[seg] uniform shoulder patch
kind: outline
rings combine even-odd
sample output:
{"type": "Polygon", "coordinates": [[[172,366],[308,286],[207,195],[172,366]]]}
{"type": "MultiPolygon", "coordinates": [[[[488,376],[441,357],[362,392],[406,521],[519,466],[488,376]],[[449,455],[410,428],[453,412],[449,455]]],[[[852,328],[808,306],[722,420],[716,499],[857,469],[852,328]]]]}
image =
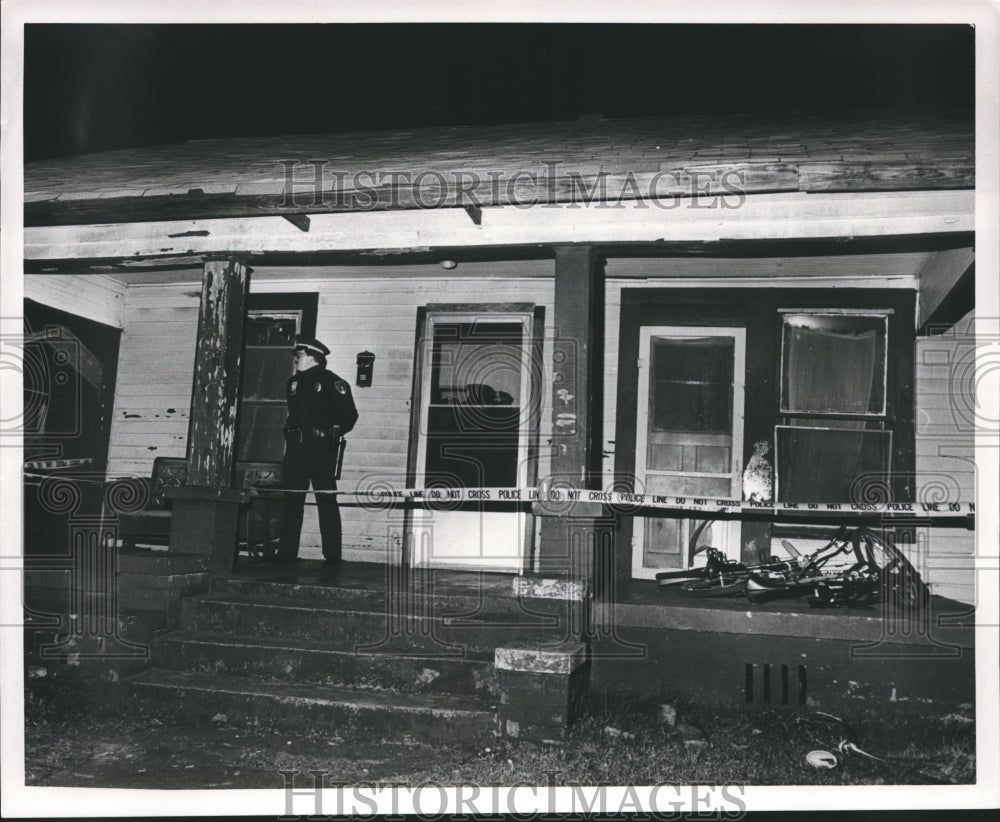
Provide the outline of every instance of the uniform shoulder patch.
{"type": "Polygon", "coordinates": [[[337,380],[334,387],[341,395],[346,395],[348,391],[348,387],[346,382],[342,380],[337,380]]]}

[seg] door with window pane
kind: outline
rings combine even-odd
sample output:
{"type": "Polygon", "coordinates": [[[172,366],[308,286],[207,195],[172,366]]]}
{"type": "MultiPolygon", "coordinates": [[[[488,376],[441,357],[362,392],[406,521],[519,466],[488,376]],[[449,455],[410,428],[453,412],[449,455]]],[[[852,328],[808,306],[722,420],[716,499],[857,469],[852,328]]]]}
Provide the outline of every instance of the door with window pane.
{"type": "MultiPolygon", "coordinates": [[[[528,442],[532,421],[529,409],[529,362],[532,318],[530,314],[466,315],[443,313],[428,316],[420,350],[421,382],[416,485],[423,488],[503,488],[526,486],[528,442]]],[[[491,510],[484,505],[466,504],[459,508],[444,506],[414,512],[412,563],[451,567],[520,571],[526,555],[526,513],[518,510],[491,510]]]]}
{"type": "MultiPolygon", "coordinates": [[[[640,348],[636,444],[636,488],[646,493],[695,498],[740,498],[741,492],[745,355],[745,329],[724,327],[640,327],[640,348]]],[[[637,518],[634,536],[632,575],[637,578],[652,578],[658,570],[688,567],[688,540],[700,521],[667,517],[637,518]]],[[[710,545],[739,558],[739,528],[731,523],[716,521],[707,524],[699,534],[699,544],[710,545]]]]}
{"type": "Polygon", "coordinates": [[[239,416],[237,428],[237,457],[238,461],[281,462],[284,454],[284,441],[282,431],[287,414],[285,392],[285,384],[295,370],[291,353],[302,321],[302,310],[278,311],[252,310],[247,313],[245,329],[245,345],[239,416]]]}

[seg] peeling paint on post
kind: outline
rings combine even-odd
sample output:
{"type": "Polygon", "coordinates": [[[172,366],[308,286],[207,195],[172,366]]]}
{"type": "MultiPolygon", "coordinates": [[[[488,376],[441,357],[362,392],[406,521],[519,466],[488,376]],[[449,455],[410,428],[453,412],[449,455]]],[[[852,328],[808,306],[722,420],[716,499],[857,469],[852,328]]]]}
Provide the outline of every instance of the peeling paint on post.
{"type": "Polygon", "coordinates": [[[235,437],[245,305],[249,274],[246,265],[234,260],[216,260],[205,263],[201,299],[189,431],[188,482],[186,486],[168,489],[172,501],[170,551],[209,555],[209,571],[222,574],[230,566],[237,533],[237,516],[243,493],[232,488],[235,459],[235,437]]]}
{"type": "Polygon", "coordinates": [[[202,287],[189,434],[189,484],[218,488],[231,487],[233,475],[240,374],[240,361],[243,339],[244,311],[248,282],[248,266],[236,260],[215,260],[205,262],[202,287]]]}

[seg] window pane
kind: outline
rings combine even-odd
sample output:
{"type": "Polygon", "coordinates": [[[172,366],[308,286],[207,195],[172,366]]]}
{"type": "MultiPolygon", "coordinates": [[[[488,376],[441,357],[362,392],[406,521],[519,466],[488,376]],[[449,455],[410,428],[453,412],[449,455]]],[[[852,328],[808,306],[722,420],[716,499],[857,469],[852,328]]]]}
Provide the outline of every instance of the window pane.
{"type": "Polygon", "coordinates": [[[240,410],[239,430],[237,440],[237,459],[241,461],[281,462],[284,452],[284,442],[282,430],[286,417],[286,409],[284,404],[271,404],[243,403],[240,410]]]}
{"type": "Polygon", "coordinates": [[[508,487],[516,485],[520,423],[519,409],[515,407],[440,407],[430,407],[428,418],[426,469],[427,480],[441,486],[468,487],[508,487]]]}
{"type": "Polygon", "coordinates": [[[819,502],[840,503],[852,501],[852,495],[857,496],[859,489],[855,482],[864,475],[874,475],[867,481],[861,481],[870,487],[888,476],[891,435],[888,431],[874,430],[804,428],[777,426],[775,433],[779,502],[819,502]]]}
{"type": "Polygon", "coordinates": [[[245,329],[245,345],[250,346],[273,346],[290,348],[293,346],[296,332],[297,321],[295,317],[280,317],[252,314],[247,317],[245,329]]]}
{"type": "Polygon", "coordinates": [[[651,431],[730,432],[732,427],[732,404],[734,361],[734,341],[732,337],[707,337],[686,340],[682,339],[654,338],[652,342],[652,357],[650,403],[651,431]]]}
{"type": "Polygon", "coordinates": [[[258,348],[247,350],[245,354],[242,393],[243,400],[271,400],[285,402],[285,385],[293,370],[291,349],[279,348],[271,349],[258,348]]]}
{"type": "Polygon", "coordinates": [[[862,414],[881,415],[885,413],[886,318],[882,316],[821,315],[817,314],[788,314],[783,319],[781,407],[786,412],[862,414]]]}
{"type": "Polygon", "coordinates": [[[455,322],[435,324],[434,329],[427,424],[425,469],[427,481],[436,485],[464,487],[506,487],[516,485],[521,421],[521,383],[523,371],[523,328],[520,322],[455,322]]]}
{"type": "Polygon", "coordinates": [[[286,418],[285,385],[294,369],[291,353],[302,312],[254,312],[248,315],[246,321],[240,408],[237,426],[237,459],[249,461],[279,461],[283,458],[284,444],[282,429],[286,418]]]}
{"type": "Polygon", "coordinates": [[[430,402],[434,404],[519,406],[522,371],[522,327],[520,323],[456,323],[436,325],[434,335],[430,402]]]}

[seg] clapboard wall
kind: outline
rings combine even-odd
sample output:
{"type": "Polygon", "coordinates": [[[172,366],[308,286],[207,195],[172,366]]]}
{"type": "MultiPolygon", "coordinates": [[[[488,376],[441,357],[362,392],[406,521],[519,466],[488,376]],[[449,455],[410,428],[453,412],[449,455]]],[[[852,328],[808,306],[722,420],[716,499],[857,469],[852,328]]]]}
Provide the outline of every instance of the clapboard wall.
{"type": "MultiPolygon", "coordinates": [[[[547,324],[552,319],[553,261],[462,265],[460,276],[447,276],[436,266],[313,269],[308,272],[256,270],[251,279],[251,293],[318,292],[319,300],[316,336],[331,348],[328,367],[354,385],[356,354],[366,350],[376,354],[372,387],[353,389],[360,421],[349,437],[341,488],[380,482],[404,487],[409,443],[417,309],[428,304],[490,304],[520,302],[545,306],[547,324]]],[[[148,475],[155,457],[185,455],[196,338],[200,282],[134,285],[127,288],[117,397],[111,439],[109,473],[116,475],[148,475]]],[[[343,512],[345,560],[379,561],[395,558],[388,540],[391,531],[398,531],[395,514],[346,507],[343,512]]],[[[308,507],[302,533],[302,557],[320,557],[320,539],[314,507],[308,507]]],[[[549,385],[544,386],[540,436],[543,449],[550,432],[549,385]]],[[[553,336],[550,327],[544,332],[547,342],[553,336]]]]}
{"type": "MultiPolygon", "coordinates": [[[[944,334],[918,338],[916,344],[916,462],[918,501],[939,503],[976,501],[976,476],[974,443],[975,421],[975,379],[974,311],[970,313],[944,334]]],[[[975,549],[975,532],[931,527],[919,533],[920,551],[918,558],[925,566],[936,593],[969,603],[975,602],[973,564],[975,549]]]]}
{"type": "Polygon", "coordinates": [[[122,282],[103,275],[24,275],[24,297],[54,308],[117,328],[122,327],[126,288],[122,282]]]}
{"type": "MultiPolygon", "coordinates": [[[[546,307],[545,362],[549,361],[552,334],[552,262],[461,265],[462,276],[444,276],[436,266],[342,268],[304,271],[256,271],[251,286],[253,293],[307,291],[319,292],[318,337],[331,346],[330,367],[353,382],[355,355],[364,349],[376,353],[374,386],[355,390],[361,418],[351,437],[344,477],[348,484],[380,476],[396,483],[404,477],[408,444],[417,307],[431,303],[532,302],[546,307]]],[[[123,329],[109,461],[110,476],[148,475],[155,457],[185,455],[201,280],[194,274],[186,281],[128,285],[101,275],[31,275],[24,278],[24,297],[123,329]]],[[[975,485],[970,372],[972,314],[947,334],[917,339],[916,375],[918,500],[941,502],[974,500],[975,485]]],[[[603,380],[605,485],[612,482],[615,442],[618,340],[622,287],[760,286],[760,272],[720,265],[718,261],[659,261],[611,260],[607,266],[605,367],[603,380]]],[[[972,532],[937,528],[921,532],[915,556],[938,593],[966,602],[974,601],[972,532]]],[[[853,277],[837,276],[821,257],[792,278],[780,277],[774,261],[753,262],[767,268],[772,284],[824,287],[915,287],[907,271],[919,261],[897,260],[892,275],[878,278],[867,271],[853,277]]],[[[385,559],[388,528],[384,514],[345,510],[345,557],[356,559],[385,559]]],[[[303,532],[303,556],[319,556],[319,539],[314,510],[309,508],[303,532]]],[[[551,431],[550,385],[544,385],[541,422],[542,472],[546,470],[545,446],[551,431]]]]}

